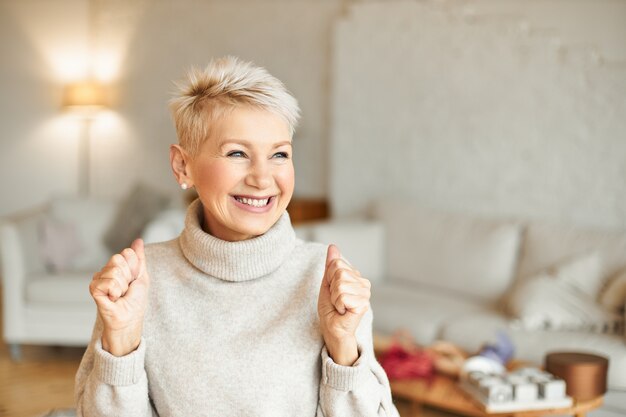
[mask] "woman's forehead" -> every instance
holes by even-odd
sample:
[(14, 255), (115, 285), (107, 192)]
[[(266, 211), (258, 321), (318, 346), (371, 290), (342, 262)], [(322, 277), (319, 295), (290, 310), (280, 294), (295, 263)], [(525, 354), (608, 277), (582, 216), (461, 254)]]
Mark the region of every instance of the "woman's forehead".
[(220, 148), (226, 145), (233, 144), (250, 147), (261, 146), (265, 147), (269, 146), (274, 147), (282, 146), (291, 144), (291, 137), (288, 125), (283, 118), (267, 110), (244, 107), (235, 109), (216, 121), (212, 129), (212, 134), (209, 140), (215, 146)]

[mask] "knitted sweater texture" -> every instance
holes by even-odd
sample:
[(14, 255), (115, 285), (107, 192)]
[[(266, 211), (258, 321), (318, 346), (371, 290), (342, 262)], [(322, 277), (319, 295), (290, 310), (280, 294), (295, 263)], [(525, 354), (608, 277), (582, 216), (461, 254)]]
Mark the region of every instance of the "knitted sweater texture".
[(305, 242), (296, 237), (286, 211), (265, 235), (238, 242), (229, 242), (218, 239), (202, 230), (202, 204), (197, 200), (188, 207), (184, 231), (175, 240), (146, 246), (146, 260), (151, 281), (142, 337), (139, 347), (126, 356), (116, 357), (103, 350), (101, 345), (102, 323), (97, 318), (91, 340), (76, 375), (75, 394), (79, 416), (146, 417), (150, 416), (171, 417), (215, 416), (224, 417), (302, 417), (399, 416), (392, 402), (388, 379), (372, 353), (372, 312), (365, 313), (357, 332), (359, 357), (353, 366), (338, 366), (328, 355), (319, 326), (317, 303), (325, 263), (326, 247), (320, 244)]

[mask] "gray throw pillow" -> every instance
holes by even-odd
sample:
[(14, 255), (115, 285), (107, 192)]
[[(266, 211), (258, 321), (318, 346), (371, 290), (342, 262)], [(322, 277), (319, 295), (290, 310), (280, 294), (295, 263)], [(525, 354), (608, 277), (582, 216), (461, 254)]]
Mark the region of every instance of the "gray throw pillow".
[(131, 190), (129, 194), (121, 202), (117, 212), (111, 225), (104, 235), (104, 242), (109, 249), (114, 253), (118, 253), (125, 248), (130, 246), (133, 240), (141, 236), (142, 231), (145, 227), (158, 213), (167, 208), (169, 201), (168, 197), (149, 187), (143, 184), (137, 184)]

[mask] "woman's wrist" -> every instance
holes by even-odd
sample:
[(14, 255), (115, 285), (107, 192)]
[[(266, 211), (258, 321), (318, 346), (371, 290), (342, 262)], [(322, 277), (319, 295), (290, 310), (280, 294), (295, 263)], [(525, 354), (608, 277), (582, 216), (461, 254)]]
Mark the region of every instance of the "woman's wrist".
[(351, 366), (355, 363), (359, 356), (357, 342), (354, 336), (340, 338), (328, 337), (324, 337), (326, 347), (329, 355), (336, 364), (344, 366)]
[(137, 349), (141, 341), (141, 330), (130, 332), (108, 332), (105, 330), (102, 335), (101, 341), (103, 350), (108, 352), (115, 356), (119, 357), (127, 355)]

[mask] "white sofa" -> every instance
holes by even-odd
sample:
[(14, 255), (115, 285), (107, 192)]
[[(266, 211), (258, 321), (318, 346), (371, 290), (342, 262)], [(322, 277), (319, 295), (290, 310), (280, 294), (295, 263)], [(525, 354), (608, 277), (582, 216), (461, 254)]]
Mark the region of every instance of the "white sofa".
[[(0, 221), (0, 261), (3, 284), (4, 341), (9, 344), (13, 358), (20, 358), (20, 344), (36, 344), (70, 346), (86, 346), (89, 341), (96, 313), (95, 305), (89, 294), (89, 284), (94, 273), (104, 266), (114, 251), (118, 251), (148, 229), (152, 230), (152, 239), (159, 239), (159, 230), (165, 226), (169, 233), (179, 234), (184, 216), (180, 194), (170, 195), (145, 184), (135, 183), (123, 198), (117, 200), (61, 195), (54, 196), (48, 203), (36, 209)], [(173, 225), (167, 216), (176, 207)], [(149, 222), (158, 218), (153, 227), (146, 227)]]
[(583, 330), (527, 329), (509, 313), (512, 294), (534, 275), (553, 266), (589, 253), (601, 255), (601, 276), (610, 278), (626, 267), (626, 231), (606, 231), (562, 226), (534, 221), (525, 222), (512, 219), (492, 219), (428, 209), (409, 202), (381, 201), (373, 204), (366, 219), (341, 219), (309, 224), (296, 229), (300, 237), (324, 243), (336, 243), (347, 259), (372, 281), (372, 307), (374, 311), (374, 331), (382, 335), (390, 335), (399, 328), (408, 329), (418, 343), (426, 345), (438, 339), (451, 341), (469, 352), (476, 352), (485, 343), (494, 340), (498, 330), (505, 330), (516, 346), (516, 358), (541, 365), (547, 352), (561, 350), (591, 351), (610, 358), (608, 382), (610, 390), (606, 398), (606, 406), (594, 416), (626, 416), (626, 334)]
[[(18, 359), (20, 355), (19, 344), (37, 344), (75, 346), (83, 346), (88, 343), (96, 313), (95, 305), (89, 294), (88, 287), (92, 274), (103, 266), (110, 255), (101, 238), (114, 216), (116, 206), (114, 202), (74, 198), (56, 198), (44, 206), (3, 221), (0, 227), (0, 259), (2, 268), (3, 296), (4, 340), (10, 347), (13, 358)], [(41, 245), (42, 223), (53, 217), (57, 222), (74, 223), (75, 240), (81, 241), (77, 253), (63, 272), (51, 271), (45, 261)], [(64, 244), (71, 244), (70, 239), (66, 239)]]

